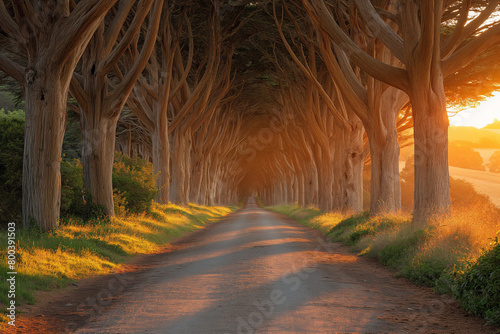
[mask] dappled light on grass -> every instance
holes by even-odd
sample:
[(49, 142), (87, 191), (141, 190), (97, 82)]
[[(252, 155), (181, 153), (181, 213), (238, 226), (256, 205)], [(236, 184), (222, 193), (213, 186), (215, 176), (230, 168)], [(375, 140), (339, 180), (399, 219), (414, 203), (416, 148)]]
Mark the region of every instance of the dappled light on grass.
[(431, 286), (441, 292), (450, 293), (456, 278), (464, 273), (483, 254), (492, 248), (493, 240), (500, 229), (500, 211), (489, 203), (479, 202), (467, 205), (454, 206), (452, 214), (446, 217), (436, 216), (426, 225), (414, 223), (410, 214), (405, 213), (381, 215), (371, 218), (368, 212), (352, 215), (337, 213), (322, 213), (318, 210), (312, 213), (310, 208), (302, 209), (296, 206), (275, 206), (270, 209), (288, 214), (291, 218), (300, 217), (299, 222), (320, 230), (333, 240), (343, 242), (359, 255), (373, 256), (383, 263), (396, 269), (403, 275), (419, 283)]
[[(459, 255), (458, 260), (465, 264), (469, 262), (475, 262), (483, 253), (491, 248), (493, 239), (500, 230), (500, 212), (488, 210), (483, 206), (478, 205), (465, 208), (466, 209), (455, 209), (450, 217), (434, 219), (431, 223), (432, 232), (431, 238), (427, 239), (421, 250), (424, 253), (436, 254), (438, 257), (440, 253), (444, 261), (448, 255), (452, 257)], [(449, 254), (449, 250), (452, 250), (452, 254)]]
[[(18, 235), (17, 251), (18, 293), (18, 304), (32, 303), (34, 293), (38, 290), (43, 290), (68, 285), (72, 280), (107, 273), (114, 268), (120, 267), (127, 257), (134, 254), (156, 252), (166, 245), (174, 238), (203, 226), (206, 222), (213, 221), (231, 212), (231, 208), (221, 207), (205, 207), (191, 205), (187, 208), (174, 205), (161, 205), (153, 203), (150, 213), (114, 217), (85, 222), (77, 218), (67, 219), (61, 222), (58, 230), (45, 234), (32, 230), (21, 230)], [(7, 285), (1, 285), (0, 290), (0, 302), (7, 306)], [(5, 262), (0, 264), (0, 272), (3, 276), (8, 270)], [(0, 235), (2, 239), (6, 238), (6, 231), (1, 231)], [(5, 249), (2, 249), (2, 256), (6, 258)], [(4, 316), (0, 314), (0, 320), (5, 320)]]
[(116, 264), (111, 262), (96, 254), (88, 250), (77, 252), (62, 247), (54, 251), (37, 248), (29, 250), (24, 250), (20, 251), (20, 263), (18, 271), (24, 274), (36, 276), (42, 274), (63, 278), (76, 279), (107, 272), (110, 268), (114, 268)]

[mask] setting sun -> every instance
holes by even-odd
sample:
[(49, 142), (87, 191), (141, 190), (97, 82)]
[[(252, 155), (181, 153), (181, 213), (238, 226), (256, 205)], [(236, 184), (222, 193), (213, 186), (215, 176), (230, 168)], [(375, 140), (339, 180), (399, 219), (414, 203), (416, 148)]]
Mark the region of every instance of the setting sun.
[(481, 128), (491, 123), (496, 119), (500, 119), (500, 92), (496, 92), (493, 96), (480, 103), (477, 107), (473, 108), (465, 109), (456, 114), (450, 115), (450, 125), (455, 126), (472, 126), (477, 128)]

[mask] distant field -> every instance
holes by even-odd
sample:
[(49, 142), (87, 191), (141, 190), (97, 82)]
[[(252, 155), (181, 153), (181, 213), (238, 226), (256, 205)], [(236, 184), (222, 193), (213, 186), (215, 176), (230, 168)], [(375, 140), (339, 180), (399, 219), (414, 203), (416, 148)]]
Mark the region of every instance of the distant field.
[(450, 175), (455, 178), (460, 178), (472, 183), (477, 191), (484, 194), (489, 196), (494, 204), (500, 208), (500, 174), (493, 173), (473, 170), (455, 167), (450, 166)]
[(479, 129), (472, 127), (463, 127), (449, 126), (449, 141), (466, 141), (473, 142), (477, 143), (486, 138), (493, 142), (500, 143), (500, 130), (494, 129)]
[[(463, 179), (473, 184), (476, 190), (481, 193), (489, 196), (491, 200), (496, 206), (500, 207), (500, 174), (493, 173), (482, 171), (473, 170), (461, 168), (450, 166), (449, 168), (451, 176), (455, 178)], [(400, 172), (404, 167), (405, 163), (400, 161)]]
[(484, 129), (491, 132), (493, 132), (500, 135), (500, 129)]

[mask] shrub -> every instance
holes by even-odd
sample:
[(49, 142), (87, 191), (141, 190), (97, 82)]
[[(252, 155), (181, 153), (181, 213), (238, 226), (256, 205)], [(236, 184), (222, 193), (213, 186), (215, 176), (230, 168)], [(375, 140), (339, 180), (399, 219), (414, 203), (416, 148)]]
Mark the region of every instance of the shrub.
[(497, 237), (493, 248), (478, 259), (476, 263), (472, 265), (465, 275), (458, 280), (458, 284), (454, 289), (454, 297), (460, 301), (463, 308), (470, 313), (482, 316), (491, 324), (500, 325), (500, 245)]
[(81, 162), (76, 159), (69, 161), (61, 161), (61, 213), (66, 214), (83, 215), (85, 208), (84, 193), (83, 170)]
[(125, 216), (127, 212), (127, 201), (126, 199), (118, 190), (114, 189), (113, 197), (114, 209), (115, 215), (120, 216)]
[(490, 172), (499, 173), (500, 173), (500, 150), (496, 150), (490, 158), (488, 166), (490, 171)]
[(116, 154), (115, 161), (113, 168), (113, 186), (125, 200), (127, 209), (133, 212), (139, 213), (150, 210), (152, 201), (158, 195), (158, 190), (155, 184), (155, 179), (153, 172), (152, 164), (139, 158), (130, 158), (120, 154)]
[(2, 108), (0, 111), (0, 191), (2, 195), (0, 201), (0, 227), (5, 227), (7, 223), (13, 221), (20, 222), (22, 219), (22, 178), (23, 162), (24, 140), (24, 112), (20, 111), (6, 112)]
[(481, 155), (465, 142), (449, 142), (449, 148), (448, 146), (449, 156), (449, 165), (457, 167), (484, 171), (483, 161)]

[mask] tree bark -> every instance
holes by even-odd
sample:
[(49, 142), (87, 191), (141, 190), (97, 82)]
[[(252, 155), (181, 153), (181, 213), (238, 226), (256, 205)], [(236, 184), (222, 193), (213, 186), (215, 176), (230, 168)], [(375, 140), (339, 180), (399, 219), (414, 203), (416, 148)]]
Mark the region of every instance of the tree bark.
[(169, 200), (170, 170), (170, 150), (168, 130), (168, 121), (166, 113), (157, 112), (157, 121), (154, 128), (152, 136), (152, 145), (153, 167), (155, 175), (157, 175), (156, 180), (156, 184), (159, 190), (157, 202), (163, 204), (168, 204)]
[(26, 229), (34, 223), (38, 225), (45, 231), (56, 229), (60, 210), (60, 163), (63, 139), (65, 128), (67, 95), (71, 73), (66, 72), (58, 66), (51, 66), (44, 61), (36, 64), (27, 71), (25, 81), (25, 99), (26, 107), (24, 152), (23, 163), (23, 225)]
[(344, 206), (344, 211), (356, 213), (363, 211), (363, 168), (364, 164), (363, 147), (363, 139), (364, 129), (359, 119), (355, 116), (351, 115), (353, 124), (348, 127), (344, 128), (344, 168), (343, 172), (344, 180), (344, 197), (345, 201)]
[(170, 187), (170, 200), (174, 203), (180, 205), (187, 205), (189, 202), (188, 181), (190, 172), (189, 168), (187, 155), (190, 154), (190, 149), (187, 137), (187, 134), (183, 134), (181, 128), (180, 130), (175, 131), (173, 143), (172, 156), (172, 175)]
[(436, 87), (437, 91), (428, 86), (414, 87), (411, 98), (413, 110), (415, 149), (414, 147), (415, 165), (414, 221), (425, 221), (435, 214), (448, 214), (451, 206), (450, 193), (450, 183), (448, 163), (448, 121), (444, 96), (444, 88)]
[(115, 148), (116, 129), (118, 120), (118, 117), (111, 118), (96, 116), (101, 115), (101, 111), (94, 109), (92, 113), (90, 110), (81, 113), (82, 127), (82, 161), (86, 191), (90, 201), (94, 204), (102, 205), (107, 215), (114, 215), (112, 177)]
[(390, 86), (378, 100), (378, 105), (371, 107), (376, 109), (372, 111), (373, 119), (365, 127), (368, 137), (370, 150), (371, 162), (370, 199), (370, 215), (376, 215), (391, 212), (395, 212), (401, 210), (401, 190), (399, 168), (399, 157), (400, 151), (398, 139), (398, 132), (396, 124), (398, 115), (403, 105), (407, 100), (406, 94)]

